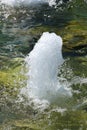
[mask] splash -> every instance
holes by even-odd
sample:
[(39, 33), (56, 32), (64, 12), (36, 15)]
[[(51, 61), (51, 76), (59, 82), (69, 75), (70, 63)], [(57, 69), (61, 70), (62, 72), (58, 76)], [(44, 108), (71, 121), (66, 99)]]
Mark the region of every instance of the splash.
[(64, 60), (62, 56), (62, 40), (60, 36), (58, 36), (54, 33), (44, 32), (41, 37), (37, 43), (36, 44), (34, 48), (30, 53), (29, 56), (27, 56), (25, 60), (27, 64), (28, 70), (28, 75), (29, 79), (28, 79), (26, 92), (29, 97), (34, 97), (35, 99), (46, 100), (52, 102), (60, 97), (64, 98), (66, 96), (64, 95), (69, 95), (70, 93), (67, 87), (66, 86), (62, 86), (60, 82), (59, 83), (58, 73), (62, 64), (63, 64)]
[(11, 6), (24, 4), (25, 5), (35, 4), (42, 3), (47, 3), (51, 6), (56, 4), (56, 0), (7, 0), (9, 1), (5, 0), (1, 0), (1, 3), (3, 3)]

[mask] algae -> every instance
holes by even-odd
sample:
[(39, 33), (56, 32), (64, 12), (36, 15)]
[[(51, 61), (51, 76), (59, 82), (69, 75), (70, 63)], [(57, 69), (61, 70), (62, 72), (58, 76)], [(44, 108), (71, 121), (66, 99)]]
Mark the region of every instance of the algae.
[(86, 121), (87, 117), (87, 113), (82, 111), (68, 111), (61, 113), (55, 111), (55, 110), (53, 111), (49, 111), (49, 113), (44, 113), (44, 114), (42, 113), (41, 115), (37, 115), (37, 117), (35, 117), (30, 120), (29, 119), (17, 120), (10, 121), (5, 124), (2, 126), (1, 127), (1, 128), (8, 127), (12, 130), (22, 130), (20, 129), (27, 130), (25, 129), (32, 130), (45, 130), (43, 129), (50, 130), (54, 130), (59, 129), (57, 130), (62, 130), (66, 128), (67, 129), (73, 130), (77, 129), (75, 130), (83, 129), (85, 130), (87, 125)]
[(3, 69), (0, 70), (0, 92), (2, 96), (1, 97), (4, 95), (5, 97), (7, 96), (5, 95), (10, 96), (16, 97), (18, 93), (18, 89), (20, 89), (20, 88), (25, 86), (26, 82), (26, 75), (25, 77), (24, 73), (26, 70), (24, 67), (23, 63), (23, 59), (21, 58), (15, 58), (13, 59), (9, 61), (8, 60), (8, 64), (6, 64), (7, 65), (5, 69), (5, 64), (4, 62), (4, 66)]
[[(79, 129), (87, 130), (87, 101), (86, 103), (87, 97), (87, 83), (78, 83), (79, 78), (87, 78), (87, 56), (86, 58), (87, 52), (87, 15), (86, 11), (87, 5), (83, 4), (82, 0), (74, 0), (70, 3), (68, 3), (67, 9), (61, 10), (57, 8), (53, 9), (46, 6), (40, 10), (30, 9), (23, 7), (18, 8), (14, 7), (14, 9), (10, 8), (4, 8), (6, 7), (0, 9), (1, 13), (0, 20), (0, 59), (0, 129), (3, 130), (47, 130), (63, 130), (67, 129), (74, 130), (81, 130)], [(22, 97), (24, 101), (19, 101), (19, 95), (21, 88), (26, 86), (27, 80), (26, 72), (27, 72), (24, 61), (24, 57), (33, 49), (33, 47), (38, 40), (42, 33), (47, 31), (54, 32), (59, 35), (63, 38), (63, 57), (65, 58), (65, 62), (61, 68), (59, 76), (65, 78), (71, 85), (73, 97), (72, 102), (69, 100), (65, 103), (63, 107), (67, 105), (67, 106), (71, 104), (71, 109), (69, 106), (66, 111), (62, 113), (56, 111), (60, 109), (59, 108), (54, 111), (54, 106), (49, 106), (53, 108), (49, 108), (43, 112), (39, 113), (39, 111), (33, 109), (29, 104), (26, 97)], [(5, 14), (9, 14), (6, 18)], [(50, 15), (48, 14), (50, 10)]]

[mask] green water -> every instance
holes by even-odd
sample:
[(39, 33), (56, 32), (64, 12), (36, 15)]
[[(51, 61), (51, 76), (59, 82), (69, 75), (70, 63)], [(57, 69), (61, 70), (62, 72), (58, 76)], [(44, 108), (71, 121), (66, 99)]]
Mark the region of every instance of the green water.
[[(41, 6), (37, 8), (20, 7), (10, 8), (8, 7), (0, 8), (0, 130), (86, 130), (87, 128), (87, 81), (81, 83), (77, 82), (82, 78), (87, 78), (87, 9), (86, 4), (80, 1), (75, 2), (77, 3), (72, 3), (67, 5), (62, 5), (65, 6), (63, 11), (58, 10), (58, 8), (49, 7), (48, 5)], [(63, 38), (63, 47), (62, 51), (65, 61), (60, 70), (59, 76), (64, 78), (70, 83), (72, 82), (71, 88), (72, 88), (73, 97), (64, 101), (56, 98), (55, 103), (52, 104), (42, 112), (38, 109), (32, 107), (27, 99), (27, 97), (22, 97), (23, 101), (19, 101), (19, 94), (21, 89), (26, 86), (27, 82), (27, 78), (26, 73), (27, 71), (25, 66), (24, 59), (29, 52), (33, 49), (33, 47), (41, 35), (44, 31), (54, 32), (59, 35)], [(71, 4), (75, 7), (72, 8)]]

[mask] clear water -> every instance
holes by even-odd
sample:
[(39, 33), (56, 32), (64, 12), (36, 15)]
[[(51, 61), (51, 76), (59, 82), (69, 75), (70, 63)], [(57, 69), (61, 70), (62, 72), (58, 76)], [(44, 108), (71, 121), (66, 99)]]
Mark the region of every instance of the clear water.
[[(14, 130), (26, 129), (51, 130), (61, 130), (66, 129), (75, 130), (79, 130), (81, 129), (86, 130), (87, 126), (87, 50), (87, 13), (87, 5), (81, 0), (75, 0), (67, 3), (65, 2), (58, 4), (54, 6), (49, 6), (48, 3), (42, 4), (41, 3), (36, 6), (28, 6), (26, 7), (22, 5), (20, 7), (16, 6), (12, 7), (12, 6), (5, 5), (5, 6), (0, 3), (0, 128), (5, 130), (9, 129)], [(63, 45), (59, 45), (55, 40), (56, 38), (61, 39), (62, 37)], [(48, 32), (45, 37), (42, 36), (43, 32)], [(73, 96), (66, 96), (71, 92)], [(43, 92), (42, 90), (41, 83), (43, 84)], [(30, 81), (34, 83), (30, 86)], [(49, 42), (45, 42), (43, 43), (44, 39)], [(56, 87), (59, 83), (60, 88)], [(41, 72), (41, 66), (44, 67)], [(34, 72), (32, 73), (28, 72), (31, 70)], [(46, 63), (42, 58), (47, 60)], [(56, 86), (54, 90), (52, 86)], [(25, 91), (21, 94), (21, 90)], [(63, 89), (59, 89), (63, 86), (64, 85)], [(61, 38), (57, 37), (61, 35)], [(36, 63), (30, 63), (33, 61)], [(31, 77), (35, 74), (35, 77)], [(29, 75), (31, 79), (29, 81)], [(48, 85), (50, 81), (51, 85)], [(36, 89), (35, 86), (39, 86)], [(26, 87), (28, 91), (26, 93)], [(33, 98), (34, 96), (39, 98)], [(46, 37), (49, 35), (50, 38)], [(36, 80), (39, 82), (34, 82)], [(32, 91), (30, 91), (29, 86)], [(46, 85), (44, 82), (45, 79)], [(50, 94), (47, 92), (50, 91)], [(53, 42), (55, 41), (55, 45)], [(60, 59), (58, 55), (60, 55)], [(50, 88), (47, 86), (51, 86)]]

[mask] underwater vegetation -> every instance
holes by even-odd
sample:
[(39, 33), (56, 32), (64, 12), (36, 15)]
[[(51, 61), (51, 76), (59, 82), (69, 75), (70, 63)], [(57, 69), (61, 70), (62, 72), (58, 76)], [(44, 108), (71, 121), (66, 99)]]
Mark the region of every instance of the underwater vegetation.
[[(25, 5), (11, 7), (13, 6), (5, 5), (0, 3), (0, 130), (48, 130), (63, 130), (67, 129), (72, 130), (81, 130), (79, 129), (86, 130), (87, 128), (87, 6), (86, 1), (82, 0), (63, 1), (60, 5), (58, 0), (56, 0), (57, 4), (49, 6), (49, 3), (42, 4), (35, 6), (23, 6)], [(62, 54), (64, 61), (60, 68), (60, 70), (58, 74), (59, 82), (68, 86), (72, 93), (72, 97), (67, 98), (67, 97), (60, 98), (56, 98), (54, 102), (50, 103), (46, 102), (38, 102), (34, 103), (31, 97), (27, 97), (27, 95), (23, 95), (21, 92), (22, 89), (26, 88), (29, 78), (27, 74), (28, 70), (27, 68), (27, 64), (25, 61), (26, 57), (33, 49), (41, 36), (42, 36), (43, 32), (47, 32), (54, 33), (62, 37), (63, 43), (62, 50)], [(43, 66), (47, 63), (45, 60)], [(53, 62), (51, 66), (52, 67), (55, 62)], [(54, 53), (52, 52), (49, 54), (51, 55)], [(36, 64), (35, 68), (38, 66)]]

